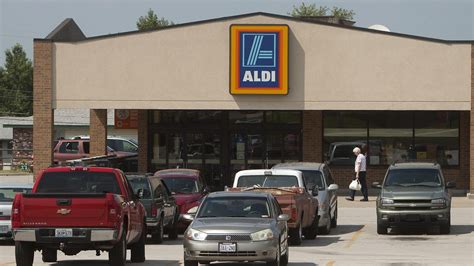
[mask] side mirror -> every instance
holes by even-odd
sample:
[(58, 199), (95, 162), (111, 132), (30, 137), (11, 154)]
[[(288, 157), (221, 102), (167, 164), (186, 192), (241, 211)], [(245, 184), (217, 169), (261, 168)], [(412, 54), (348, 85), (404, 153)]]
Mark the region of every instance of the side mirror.
[(373, 182), (372, 184), (372, 188), (376, 188), (381, 189), (382, 187), (380, 183), (378, 182)]
[(138, 199), (142, 199), (144, 195), (144, 190), (140, 188), (140, 189), (137, 190), (136, 195), (136, 196)]
[(195, 216), (194, 214), (185, 214), (182, 216), (184, 220), (189, 221), (193, 221)]
[(338, 185), (336, 184), (331, 184), (330, 186), (329, 184), (328, 190), (330, 191), (334, 191), (339, 189)]
[(277, 218), (278, 221), (288, 221), (290, 219), (288, 214), (280, 214)]
[(450, 181), (446, 183), (446, 188), (451, 189), (455, 188), (456, 187), (456, 183), (452, 181)]

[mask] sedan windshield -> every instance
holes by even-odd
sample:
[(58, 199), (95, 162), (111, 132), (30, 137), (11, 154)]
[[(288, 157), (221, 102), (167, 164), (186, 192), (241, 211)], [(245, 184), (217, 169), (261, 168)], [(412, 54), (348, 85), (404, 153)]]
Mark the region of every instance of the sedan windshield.
[(252, 187), (256, 186), (261, 187), (298, 187), (298, 180), (296, 176), (286, 175), (246, 175), (239, 177), (237, 187)]
[(188, 194), (199, 193), (200, 189), (198, 182), (194, 179), (190, 178), (162, 178), (163, 181), (170, 191), (171, 193), (180, 194)]
[(12, 202), (16, 194), (21, 193), (26, 193), (31, 191), (31, 189), (27, 188), (0, 188), (0, 202)]
[(388, 187), (391, 186), (402, 186), (406, 187), (411, 186), (416, 186), (441, 187), (441, 180), (440, 175), (438, 170), (434, 169), (397, 169), (395, 170), (390, 170), (387, 176), (385, 181), (384, 186)]
[(238, 197), (217, 197), (215, 198), (209, 198), (204, 201), (197, 216), (198, 218), (221, 217), (236, 217), (259, 218), (267, 218), (271, 217), (269, 206), (266, 198)]

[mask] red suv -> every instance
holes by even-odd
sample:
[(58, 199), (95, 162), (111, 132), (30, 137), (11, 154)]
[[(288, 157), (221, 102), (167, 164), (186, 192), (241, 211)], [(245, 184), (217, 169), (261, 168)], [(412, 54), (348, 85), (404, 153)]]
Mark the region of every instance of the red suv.
[(188, 212), (191, 208), (199, 206), (202, 200), (210, 191), (204, 179), (200, 174), (199, 170), (189, 169), (170, 169), (158, 171), (153, 175), (161, 178), (173, 195), (179, 207), (180, 213), (178, 227), (179, 231), (183, 231), (189, 225), (189, 221), (184, 220), (182, 216)]

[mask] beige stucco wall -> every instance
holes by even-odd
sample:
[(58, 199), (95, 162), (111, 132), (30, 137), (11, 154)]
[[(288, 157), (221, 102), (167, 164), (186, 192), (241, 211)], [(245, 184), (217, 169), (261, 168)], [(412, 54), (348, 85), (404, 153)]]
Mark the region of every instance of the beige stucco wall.
[[(54, 108), (111, 108), (156, 109), (308, 109), (320, 110), (341, 109), (408, 110), (470, 110), (471, 72), (471, 44), (445, 44), (368, 32), (260, 16), (179, 27), (158, 31), (91, 40), (74, 43), (54, 43)], [(240, 24), (288, 24), (290, 29), (289, 96), (234, 96), (229, 94), (229, 25)]]

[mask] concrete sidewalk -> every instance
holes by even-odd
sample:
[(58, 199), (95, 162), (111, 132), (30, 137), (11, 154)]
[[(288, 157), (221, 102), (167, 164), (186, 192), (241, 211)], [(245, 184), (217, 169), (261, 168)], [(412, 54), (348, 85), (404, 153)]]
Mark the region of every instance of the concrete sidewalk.
[(18, 183), (22, 184), (33, 183), (33, 176), (32, 174), (16, 175), (8, 174), (10, 175), (0, 175), (0, 184), (13, 183)]

